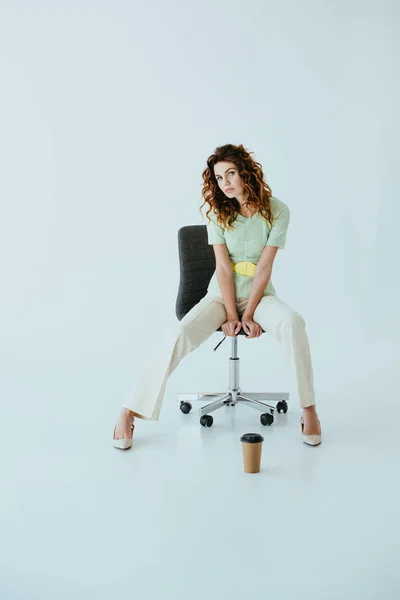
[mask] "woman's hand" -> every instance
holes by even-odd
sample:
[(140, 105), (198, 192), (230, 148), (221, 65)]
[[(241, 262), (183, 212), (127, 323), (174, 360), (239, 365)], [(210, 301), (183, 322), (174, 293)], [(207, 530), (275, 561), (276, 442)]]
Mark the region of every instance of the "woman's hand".
[(243, 329), (247, 335), (245, 336), (248, 338), (258, 337), (263, 334), (262, 333), (262, 329), (260, 325), (258, 323), (254, 322), (252, 318), (246, 315), (243, 315), (241, 321)]
[(240, 330), (242, 325), (240, 320), (237, 318), (233, 318), (235, 319), (229, 319), (224, 323), (223, 323), (221, 327), (223, 332), (227, 336), (235, 337), (238, 333)]

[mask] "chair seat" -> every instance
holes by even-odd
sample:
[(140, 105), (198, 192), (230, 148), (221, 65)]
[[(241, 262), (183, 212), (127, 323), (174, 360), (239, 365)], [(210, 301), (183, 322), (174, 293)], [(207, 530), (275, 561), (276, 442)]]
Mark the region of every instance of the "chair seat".
[[(242, 327), (239, 332), (238, 335), (246, 335), (248, 334), (244, 331), (243, 327)], [(222, 328), (220, 327), (215, 331), (219, 331), (223, 332)], [(266, 333), (265, 332), (262, 328), (262, 333)]]

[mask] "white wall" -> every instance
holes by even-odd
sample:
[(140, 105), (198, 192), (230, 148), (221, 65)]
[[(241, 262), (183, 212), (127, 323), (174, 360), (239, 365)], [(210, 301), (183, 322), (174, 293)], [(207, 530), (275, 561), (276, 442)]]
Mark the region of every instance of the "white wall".
[[(80, 381), (87, 384), (81, 402), (101, 401), (116, 409), (125, 398), (165, 327), (174, 322), (179, 273), (176, 233), (181, 226), (201, 223), (201, 176), (207, 158), (219, 144), (244, 144), (262, 165), (273, 194), (288, 204), (292, 213), (286, 248), (278, 253), (272, 278), (278, 295), (305, 317), (312, 352), (318, 401), (323, 394), (399, 364), (399, 287), (396, 267), (399, 211), (398, 153), (399, 119), (399, 4), (388, 1), (242, 1), (164, 2), (144, 1), (16, 2), (0, 1), (0, 103), (1, 293), (0, 297), (2, 393), (22, 404), (37, 385), (66, 390), (76, 398)], [(288, 369), (278, 343), (263, 336), (256, 340), (241, 340), (242, 384), (247, 391), (286, 389)], [(214, 335), (171, 375), (170, 392), (227, 387), (229, 343), (217, 351), (221, 371), (208, 374), (221, 333)], [(264, 361), (270, 365), (271, 379), (265, 382)]]

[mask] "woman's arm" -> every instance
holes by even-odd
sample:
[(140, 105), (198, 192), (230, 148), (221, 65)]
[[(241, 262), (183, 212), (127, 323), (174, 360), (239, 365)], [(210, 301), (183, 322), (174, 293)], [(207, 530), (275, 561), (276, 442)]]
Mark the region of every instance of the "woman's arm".
[(216, 270), (217, 275), (217, 279), (220, 287), (224, 303), (227, 314), (227, 320), (231, 320), (238, 319), (238, 315), (236, 305), (235, 289), (233, 275), (233, 270), (229, 271), (222, 267), (218, 268), (218, 266)]
[(272, 273), (273, 262), (279, 248), (275, 246), (266, 246), (263, 251), (257, 264), (247, 304), (243, 316), (253, 319), (254, 312), (263, 294), (264, 290), (268, 283)]
[(217, 243), (213, 245), (216, 261), (216, 272), (217, 278), (222, 295), (227, 315), (227, 319), (238, 319), (236, 304), (236, 296), (233, 275), (233, 268), (230, 260), (228, 251), (225, 243)]

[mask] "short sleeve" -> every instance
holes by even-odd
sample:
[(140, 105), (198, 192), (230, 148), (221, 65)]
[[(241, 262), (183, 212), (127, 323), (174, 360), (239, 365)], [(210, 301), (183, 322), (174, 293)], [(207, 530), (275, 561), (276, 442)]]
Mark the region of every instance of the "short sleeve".
[(208, 244), (212, 245), (213, 244), (221, 244), (226, 243), (224, 232), (223, 228), (217, 224), (215, 216), (209, 217), (211, 220), (207, 225)]
[(286, 237), (290, 219), (290, 211), (287, 205), (284, 205), (280, 210), (277, 215), (274, 216), (272, 227), (269, 233), (268, 239), (265, 245), (268, 246), (276, 246), (282, 249), (285, 247), (286, 241)]

